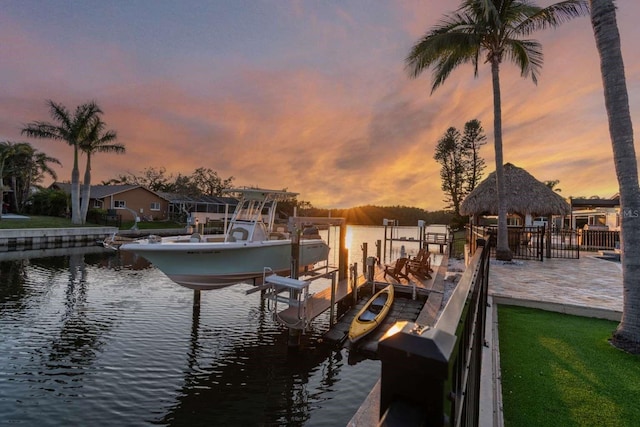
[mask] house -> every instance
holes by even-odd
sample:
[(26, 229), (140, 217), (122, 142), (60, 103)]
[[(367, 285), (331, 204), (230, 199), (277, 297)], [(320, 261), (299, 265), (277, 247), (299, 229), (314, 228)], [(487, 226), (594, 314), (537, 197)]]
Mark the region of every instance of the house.
[(572, 211), (569, 226), (573, 229), (580, 229), (584, 228), (594, 230), (620, 231), (620, 201), (619, 194), (617, 194), (608, 199), (594, 198), (580, 198), (570, 199)]
[[(135, 220), (136, 214), (140, 219), (147, 220), (165, 220), (169, 218), (169, 206), (170, 202), (159, 194), (139, 185), (92, 185), (90, 192), (90, 196), (89, 209), (115, 210), (117, 215), (121, 215), (123, 221), (128, 221)], [(71, 192), (71, 184), (56, 182), (49, 187), (51, 188), (61, 190), (68, 194)]]
[(202, 224), (207, 224), (211, 222), (222, 222), (230, 219), (238, 203), (238, 199), (231, 197), (222, 197), (202, 195), (196, 198), (173, 193), (167, 193), (162, 192), (157, 193), (169, 201), (169, 214), (171, 218), (182, 218), (186, 217), (187, 222), (194, 225), (197, 223)]

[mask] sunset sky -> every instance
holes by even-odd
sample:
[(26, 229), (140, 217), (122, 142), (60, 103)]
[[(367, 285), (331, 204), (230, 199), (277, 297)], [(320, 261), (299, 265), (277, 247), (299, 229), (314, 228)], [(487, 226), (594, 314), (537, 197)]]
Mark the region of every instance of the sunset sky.
[[(59, 180), (70, 180), (73, 150), (63, 142), (25, 138), (20, 131), (29, 121), (49, 121), (48, 98), (74, 111), (76, 106), (94, 99), (104, 112), (103, 119), (126, 147), (126, 155), (98, 154), (93, 159), (93, 183), (128, 173), (138, 174), (147, 167), (165, 167), (169, 173), (189, 175), (198, 167), (212, 168), (223, 178), (234, 176), (234, 184), (293, 190), (316, 207), (341, 208), (368, 204), (417, 206), (431, 211), (444, 208), (438, 165), (432, 157), (438, 140), (451, 125), (461, 130), (467, 120), (480, 119), (489, 141), (481, 152), (487, 163), (486, 175), (495, 169), (493, 150), (493, 105), (489, 65), (483, 63), (475, 80), (472, 65), (462, 65), (432, 96), (430, 71), (410, 80), (403, 64), (411, 46), (446, 13), (456, 10), (459, 1), (419, 0), (242, 0), (194, 1), (3, 0), (0, 6), (0, 140), (25, 141), (63, 162), (56, 170)], [(524, 168), (541, 181), (560, 179), (561, 196), (612, 196), (617, 190), (597, 53), (590, 20), (586, 17), (532, 36), (544, 45), (545, 63), (537, 86), (522, 78), (514, 65), (504, 62), (501, 74), (504, 160)], [(618, 18), (636, 143), (640, 124), (640, 1), (618, 0)], [(536, 2), (545, 7), (550, 1)]]

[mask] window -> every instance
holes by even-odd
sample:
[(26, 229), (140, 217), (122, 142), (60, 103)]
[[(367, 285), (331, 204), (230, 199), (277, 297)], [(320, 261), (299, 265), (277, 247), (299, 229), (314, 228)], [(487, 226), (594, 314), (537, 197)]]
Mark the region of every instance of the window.
[(160, 203), (158, 202), (151, 202), (150, 206), (150, 210), (153, 211), (159, 211), (160, 209)]
[(119, 208), (125, 208), (126, 206), (126, 201), (122, 200), (115, 200), (114, 203), (114, 208), (118, 209)]
[(94, 199), (93, 207), (97, 209), (102, 209), (103, 205), (103, 201), (98, 199)]

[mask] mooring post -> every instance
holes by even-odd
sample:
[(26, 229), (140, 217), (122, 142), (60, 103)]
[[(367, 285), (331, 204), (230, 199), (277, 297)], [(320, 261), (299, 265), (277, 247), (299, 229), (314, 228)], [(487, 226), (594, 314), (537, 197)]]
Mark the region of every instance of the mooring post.
[(338, 281), (343, 280), (348, 278), (348, 250), (346, 247), (346, 224), (342, 223), (339, 228), (340, 234), (339, 239), (339, 243), (338, 270)]
[(200, 307), (201, 295), (201, 291), (196, 289), (194, 289), (194, 295), (193, 306), (194, 308), (199, 307)]
[(381, 240), (376, 240), (376, 255), (378, 264), (380, 264), (382, 259), (381, 254)]
[[(292, 233), (291, 256), (291, 270), (290, 277), (294, 279), (298, 279), (299, 271), (299, 265), (300, 231), (296, 224), (296, 226)], [(299, 347), (301, 336), (301, 330), (299, 329), (288, 327), (288, 347)], [(289, 291), (289, 296), (290, 300), (298, 300), (300, 290), (291, 289)]]
[(367, 265), (368, 249), (368, 244), (367, 242), (363, 242), (361, 246), (361, 247), (363, 254), (362, 261), (362, 265), (365, 266)]
[(336, 283), (336, 279), (335, 272), (331, 272), (331, 289), (330, 296), (331, 294), (330, 303), (330, 327), (334, 326), (335, 320), (335, 306), (334, 308), (335, 303)]
[(357, 292), (357, 278), (358, 264), (354, 263), (351, 268), (351, 279), (353, 299), (353, 305), (357, 304), (358, 297)]
[(383, 262), (386, 263), (386, 253), (387, 241), (387, 237), (388, 219), (383, 219), (384, 231), (384, 238), (383, 257)]

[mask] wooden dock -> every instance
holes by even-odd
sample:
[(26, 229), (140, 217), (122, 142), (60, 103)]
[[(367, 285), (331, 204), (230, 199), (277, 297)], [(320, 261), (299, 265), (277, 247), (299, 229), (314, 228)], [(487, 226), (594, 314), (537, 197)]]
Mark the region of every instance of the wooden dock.
[[(306, 321), (312, 320), (329, 309), (331, 306), (331, 285), (321, 291), (312, 295), (307, 299), (305, 312), (306, 314)], [(300, 322), (299, 313), (299, 307), (295, 306), (291, 306), (277, 313), (278, 318), (286, 325), (293, 325)], [(351, 295), (353, 286), (347, 278), (336, 283), (334, 303), (336, 303)], [(359, 287), (364, 283), (364, 279), (360, 277), (356, 286)]]
[[(431, 278), (425, 279), (410, 275), (408, 280), (403, 279), (399, 282), (389, 276), (384, 276), (384, 265), (377, 265), (374, 274), (375, 291), (390, 285), (394, 286), (395, 296), (394, 303), (388, 316), (379, 328), (358, 344), (358, 348), (368, 353), (376, 354), (378, 341), (389, 328), (398, 321), (405, 320), (427, 325), (436, 315), (441, 305), (443, 294), (443, 279), (446, 272), (447, 255), (431, 254), (433, 272)], [(345, 343), (350, 324), (357, 313), (374, 291), (372, 284), (366, 282), (365, 277), (359, 276), (355, 284), (353, 279), (346, 279), (335, 283), (334, 304), (349, 298), (358, 300), (351, 302), (354, 306), (337, 321), (324, 336), (327, 341)], [(313, 319), (332, 308), (331, 286), (305, 298), (304, 296), (289, 300), (289, 305), (283, 304), (286, 308), (276, 311), (276, 318), (284, 325), (292, 329), (304, 330)], [(303, 276), (290, 289), (300, 290), (308, 286)], [(281, 295), (279, 301), (286, 301), (288, 297)], [(277, 293), (285, 292), (282, 287)], [(356, 287), (356, 298), (353, 294)]]
[[(431, 254), (433, 271), (431, 279), (423, 279), (410, 275), (410, 281), (403, 280), (399, 282), (388, 276), (384, 278), (384, 266), (377, 266), (374, 280), (377, 290), (389, 285), (394, 286), (395, 299), (389, 314), (377, 329), (357, 344), (357, 349), (361, 352), (370, 356), (375, 356), (379, 339), (398, 321), (410, 321), (427, 325), (434, 318), (441, 305), (443, 294), (443, 282), (448, 256), (439, 254)], [(374, 291), (367, 289), (365, 296), (336, 323), (324, 336), (325, 340), (348, 345), (346, 337), (353, 318), (364, 305)]]

